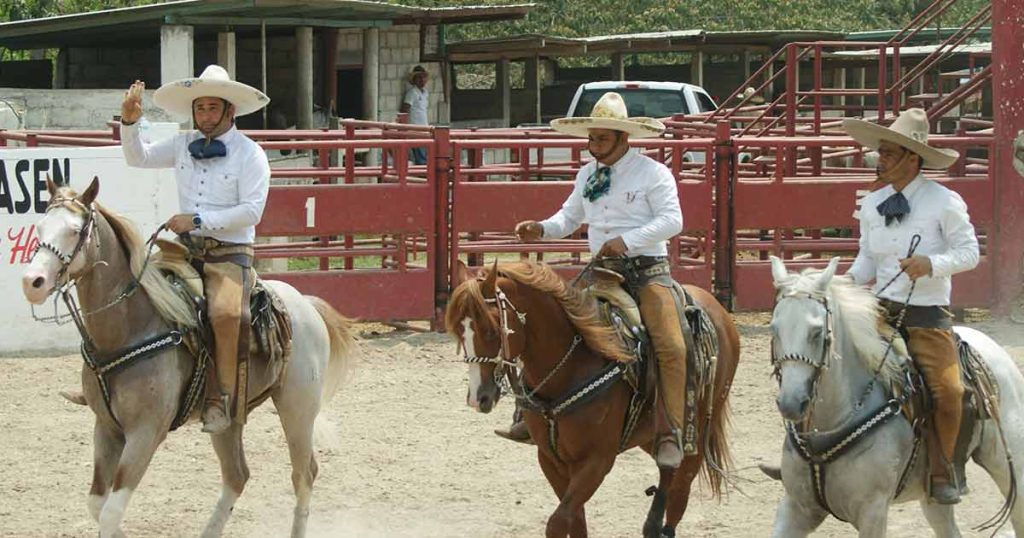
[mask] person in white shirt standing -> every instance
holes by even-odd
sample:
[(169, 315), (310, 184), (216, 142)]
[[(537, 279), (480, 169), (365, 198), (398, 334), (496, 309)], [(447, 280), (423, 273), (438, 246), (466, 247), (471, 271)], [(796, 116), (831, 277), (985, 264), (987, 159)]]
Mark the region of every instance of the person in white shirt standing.
[(235, 117), (258, 111), (269, 103), (269, 98), (254, 88), (232, 80), (221, 66), (211, 65), (199, 76), (165, 84), (154, 95), (154, 103), (173, 115), (192, 116), (196, 129), (153, 144), (145, 144), (140, 140), (138, 122), (142, 116), (142, 95), (144, 83), (136, 81), (126, 93), (122, 104), (121, 129), (122, 146), (126, 161), (131, 166), (149, 168), (174, 168), (181, 212), (167, 220), (166, 227), (179, 235), (192, 254), (193, 262), (203, 275), (209, 316), (214, 334), (214, 364), (207, 381), (207, 403), (203, 411), (204, 432), (221, 433), (234, 423), (244, 423), (246, 416), (246, 366), (249, 352), (250, 294), (254, 282), (253, 247), (256, 226), (261, 219), (269, 190), (270, 168), (265, 152), (253, 141), (237, 130), (234, 124)]
[(915, 108), (903, 112), (889, 128), (856, 119), (844, 120), (843, 125), (847, 133), (861, 144), (879, 153), (878, 181), (886, 186), (867, 195), (861, 204), (859, 252), (849, 272), (858, 284), (872, 283), (890, 322), (895, 322), (903, 311), (902, 327), (909, 336), (908, 349), (923, 375), (934, 400), (934, 415), (929, 440), (931, 497), (936, 503), (950, 504), (958, 503), (963, 477), (957, 477), (952, 465), (961, 420), (962, 388), (958, 355), (952, 332), (952, 316), (949, 310), (952, 275), (975, 268), (979, 261), (979, 244), (964, 201), (957, 193), (921, 174), (921, 168), (944, 169), (955, 163), (960, 154), (953, 150), (928, 146), (929, 121), (924, 110)]
[[(425, 87), (429, 79), (429, 74), (423, 66), (417, 65), (410, 71), (408, 79), (410, 87), (405, 93), (399, 112), (408, 114), (408, 123), (418, 125), (429, 125), (427, 113), (429, 102), (429, 90)], [(418, 165), (427, 164), (427, 153), (425, 147), (413, 147), (410, 151), (413, 162)]]
[[(588, 138), (588, 150), (595, 158), (577, 173), (573, 192), (555, 215), (541, 222), (527, 221), (517, 224), (515, 232), (522, 241), (566, 237), (584, 223), (589, 224), (588, 237), (591, 252), (606, 267), (624, 274), (632, 295), (636, 298), (656, 354), (661, 389), (659, 393), (659, 432), (655, 457), (660, 467), (678, 467), (683, 457), (684, 397), (686, 390), (686, 346), (681, 329), (683, 299), (677, 296), (667, 259), (667, 241), (682, 231), (683, 220), (675, 178), (667, 166), (629, 149), (629, 138), (659, 137), (665, 126), (653, 118), (628, 118), (626, 105), (619, 94), (609, 91), (596, 103), (589, 117), (563, 118), (552, 121), (552, 128), (568, 135)], [(521, 434), (514, 425), (507, 436), (520, 440)]]

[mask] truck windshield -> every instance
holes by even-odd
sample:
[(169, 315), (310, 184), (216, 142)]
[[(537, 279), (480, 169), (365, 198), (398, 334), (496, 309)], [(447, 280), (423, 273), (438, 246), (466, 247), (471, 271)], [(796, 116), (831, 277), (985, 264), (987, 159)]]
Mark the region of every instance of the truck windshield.
[(622, 96), (627, 106), (627, 110), (630, 117), (642, 116), (656, 118), (660, 118), (682, 113), (690, 113), (683, 97), (682, 92), (674, 90), (662, 90), (646, 88), (638, 88), (632, 89), (620, 88), (615, 90), (603, 89), (585, 90), (580, 97), (572, 114), (573, 117), (588, 116), (601, 96), (610, 91), (615, 91)]

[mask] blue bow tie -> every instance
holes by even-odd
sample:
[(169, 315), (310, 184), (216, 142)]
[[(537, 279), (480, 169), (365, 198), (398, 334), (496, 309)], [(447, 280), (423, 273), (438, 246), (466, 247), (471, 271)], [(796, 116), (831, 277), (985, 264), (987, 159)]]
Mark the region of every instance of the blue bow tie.
[(216, 139), (207, 141), (204, 137), (191, 142), (188, 146), (188, 150), (192, 157), (199, 160), (215, 157), (222, 157), (227, 155), (226, 147), (222, 141)]
[(587, 180), (582, 195), (592, 203), (609, 192), (610, 188), (611, 167), (599, 167)]
[(885, 217), (886, 225), (890, 225), (894, 220), (901, 222), (906, 215), (910, 213), (910, 208), (909, 203), (905, 196), (900, 192), (896, 192), (881, 203), (877, 207), (879, 214)]

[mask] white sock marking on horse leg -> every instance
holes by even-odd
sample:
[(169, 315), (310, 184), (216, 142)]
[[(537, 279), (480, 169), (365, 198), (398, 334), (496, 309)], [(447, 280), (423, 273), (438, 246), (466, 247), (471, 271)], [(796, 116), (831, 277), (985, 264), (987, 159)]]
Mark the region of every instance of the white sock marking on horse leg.
[(112, 538), (118, 535), (119, 529), (125, 513), (128, 504), (133, 492), (130, 488), (122, 488), (122, 489), (112, 492), (104, 504), (99, 516), (100, 532), (101, 538)]
[(89, 495), (87, 503), (88, 509), (90, 514), (95, 521), (99, 522), (102, 509), (106, 500), (106, 495)]
[(221, 536), (224, 528), (231, 515), (234, 505), (240, 494), (227, 485), (224, 485), (214, 511), (202, 535), (203, 538), (212, 538)]
[[(481, 367), (479, 363), (469, 363), (469, 392), (467, 396), (467, 405), (474, 408), (479, 408), (477, 395), (482, 382)], [(463, 344), (465, 351), (467, 357), (475, 357), (476, 354), (474, 346), (474, 333), (472, 327), (472, 322), (468, 317), (462, 321), (463, 329)]]

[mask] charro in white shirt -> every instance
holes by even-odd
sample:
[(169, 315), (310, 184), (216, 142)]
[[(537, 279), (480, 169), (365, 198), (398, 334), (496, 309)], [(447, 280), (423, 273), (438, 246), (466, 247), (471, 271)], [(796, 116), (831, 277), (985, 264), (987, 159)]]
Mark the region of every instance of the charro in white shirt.
[[(950, 304), (951, 275), (975, 268), (979, 261), (979, 245), (964, 202), (960, 195), (937, 182), (919, 175), (901, 191), (908, 200), (910, 211), (901, 221), (886, 225), (885, 217), (879, 214), (877, 206), (897, 191), (890, 185), (869, 194), (862, 201), (860, 213), (860, 238), (858, 255), (849, 272), (858, 284), (866, 284), (874, 280), (875, 293), (900, 272), (899, 260), (906, 257), (914, 234), (919, 234), (922, 240), (914, 254), (928, 256), (932, 267), (932, 274), (918, 279), (909, 303), (920, 306), (946, 306)], [(885, 299), (906, 303), (912, 281), (904, 274), (895, 280), (880, 296)]]
[(631, 150), (611, 166), (610, 192), (592, 202), (582, 196), (587, 179), (597, 170), (597, 161), (590, 162), (580, 170), (575, 179), (573, 191), (557, 213), (542, 222), (544, 238), (562, 238), (572, 233), (583, 223), (589, 224), (588, 241), (591, 252), (596, 254), (608, 240), (621, 236), (627, 248), (627, 257), (667, 255), (667, 240), (682, 231), (683, 221), (676, 183), (670, 170), (663, 164)]
[(226, 156), (198, 160), (193, 158), (188, 151), (188, 144), (204, 135), (196, 131), (186, 132), (153, 144), (145, 144), (139, 139), (138, 123), (121, 126), (122, 148), (128, 165), (145, 168), (174, 168), (181, 212), (199, 214), (203, 225), (190, 233), (195, 236), (210, 237), (224, 242), (250, 244), (255, 241), (255, 227), (261, 219), (269, 190), (270, 168), (265, 152), (253, 141), (233, 127), (215, 139), (225, 144)]

